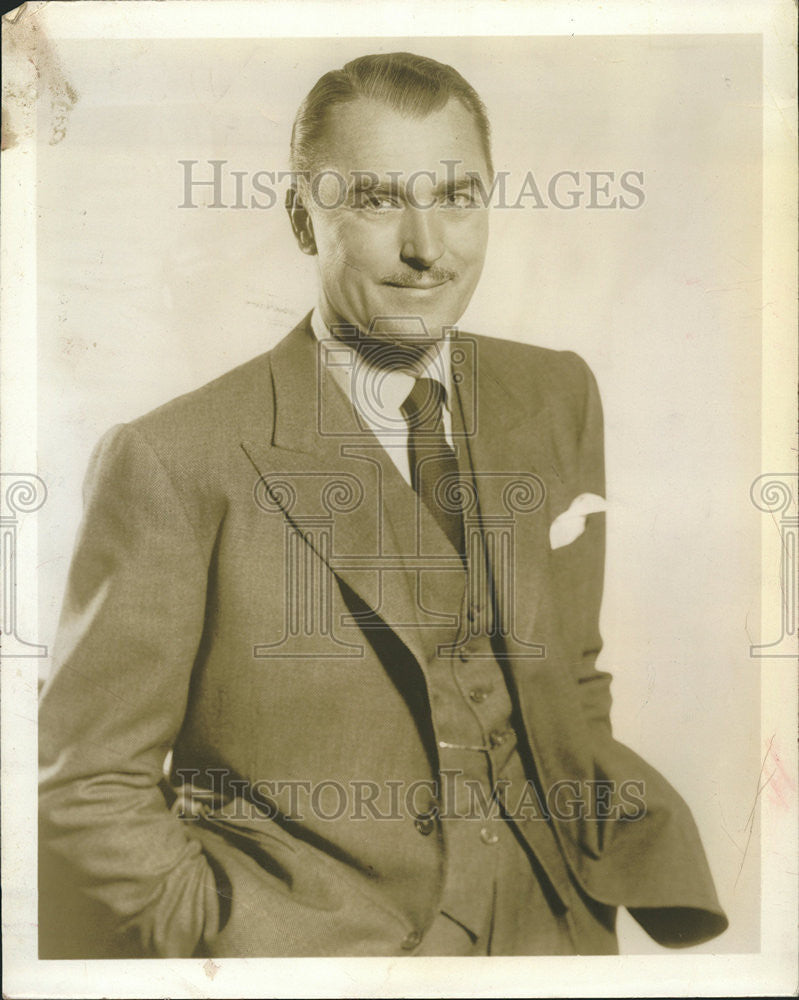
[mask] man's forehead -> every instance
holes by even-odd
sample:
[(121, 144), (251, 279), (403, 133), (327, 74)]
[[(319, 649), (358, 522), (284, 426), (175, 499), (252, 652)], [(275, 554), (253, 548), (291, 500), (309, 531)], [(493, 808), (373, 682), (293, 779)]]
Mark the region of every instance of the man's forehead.
[(457, 97), (450, 97), (445, 105), (423, 115), (409, 115), (385, 103), (361, 96), (353, 101), (332, 106), (328, 113), (319, 166), (344, 171), (370, 171), (382, 176), (394, 172), (433, 171), (437, 174), (463, 175), (468, 171), (486, 172), (487, 166), (482, 137), (474, 116)]

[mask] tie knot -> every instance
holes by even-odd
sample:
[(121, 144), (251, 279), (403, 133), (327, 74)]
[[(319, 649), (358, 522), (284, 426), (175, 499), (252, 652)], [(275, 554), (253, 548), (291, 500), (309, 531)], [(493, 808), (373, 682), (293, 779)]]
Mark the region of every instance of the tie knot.
[(423, 430), (435, 430), (440, 423), (445, 394), (445, 389), (441, 382), (436, 379), (423, 377), (416, 379), (413, 387), (401, 407), (402, 413), (411, 428)]

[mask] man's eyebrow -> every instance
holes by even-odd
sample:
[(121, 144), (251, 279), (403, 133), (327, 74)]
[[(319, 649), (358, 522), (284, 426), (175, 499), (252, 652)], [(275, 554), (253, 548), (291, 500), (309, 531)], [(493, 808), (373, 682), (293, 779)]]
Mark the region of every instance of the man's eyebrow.
[(372, 191), (382, 193), (388, 193), (397, 194), (401, 192), (401, 187), (400, 183), (396, 177), (386, 178), (377, 178), (376, 175), (367, 171), (353, 171), (348, 189), (351, 192), (355, 192)]
[[(405, 178), (394, 176), (387, 178), (378, 178), (367, 171), (353, 172), (351, 182), (348, 188), (349, 193), (373, 192), (379, 194), (404, 195), (406, 188)], [(445, 194), (474, 189), (477, 179), (471, 175), (454, 178), (446, 178), (437, 183), (432, 190), (434, 194)], [(414, 189), (420, 178), (429, 178), (429, 171), (419, 171), (409, 175)]]
[(437, 193), (452, 193), (454, 192), (473, 189), (476, 183), (475, 177), (469, 176), (448, 178), (435, 186), (433, 190)]

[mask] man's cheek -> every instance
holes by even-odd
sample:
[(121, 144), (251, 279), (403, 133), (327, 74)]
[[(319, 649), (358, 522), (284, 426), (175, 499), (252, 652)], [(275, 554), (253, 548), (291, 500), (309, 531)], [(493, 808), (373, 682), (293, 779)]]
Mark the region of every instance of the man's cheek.
[(348, 229), (341, 209), (324, 209), (316, 207), (312, 213), (311, 217), (317, 248), (322, 255), (333, 260), (340, 256), (347, 243), (347, 235)]

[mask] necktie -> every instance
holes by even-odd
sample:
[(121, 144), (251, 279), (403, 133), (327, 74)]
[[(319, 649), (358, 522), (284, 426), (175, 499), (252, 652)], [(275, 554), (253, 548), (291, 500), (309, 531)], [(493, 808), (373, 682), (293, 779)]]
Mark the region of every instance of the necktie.
[(443, 426), (442, 411), (445, 391), (438, 379), (418, 378), (401, 408), (409, 429), (408, 450), (412, 486), (435, 518), (457, 552), (464, 556), (464, 534), (462, 512), (457, 501), (456, 478), (449, 481), (449, 487), (441, 481), (446, 477), (458, 477), (458, 466), (455, 456), (446, 439)]

